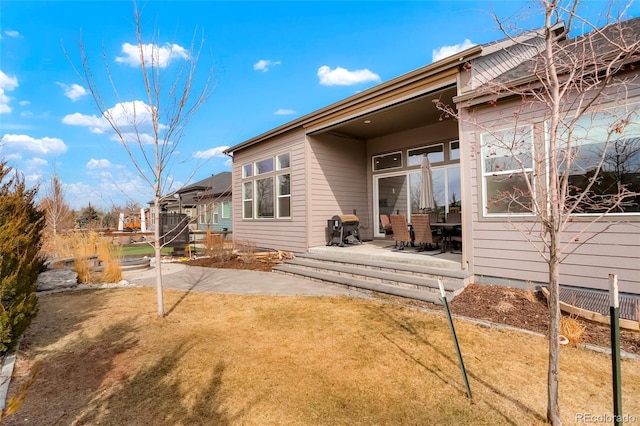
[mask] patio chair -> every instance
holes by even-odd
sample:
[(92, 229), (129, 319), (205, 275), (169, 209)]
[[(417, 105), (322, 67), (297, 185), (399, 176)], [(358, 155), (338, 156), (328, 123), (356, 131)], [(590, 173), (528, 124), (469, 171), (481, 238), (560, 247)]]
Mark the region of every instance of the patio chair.
[(380, 214), (380, 221), (382, 226), (384, 230), (385, 236), (393, 235), (393, 228), (390, 221), (389, 215), (385, 214)]
[(390, 217), (390, 221), (393, 231), (393, 238), (395, 243), (395, 247), (398, 247), (398, 243), (400, 243), (400, 250), (404, 249), (406, 245), (411, 243), (412, 240), (410, 235), (407, 221), (405, 215), (395, 215), (391, 214)]
[(442, 235), (433, 233), (430, 224), (430, 214), (414, 214), (411, 219), (415, 238), (414, 242), (418, 244), (423, 251), (426, 247), (426, 245), (439, 244), (442, 240)]

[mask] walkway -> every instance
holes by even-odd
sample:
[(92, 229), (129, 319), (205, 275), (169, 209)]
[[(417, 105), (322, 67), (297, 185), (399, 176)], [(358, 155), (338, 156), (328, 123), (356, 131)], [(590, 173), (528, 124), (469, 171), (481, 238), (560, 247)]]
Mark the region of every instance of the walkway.
[[(266, 272), (186, 266), (180, 263), (162, 263), (163, 279), (163, 288), (187, 291), (236, 294), (272, 295), (283, 296), (347, 296), (364, 297), (363, 293), (338, 286), (307, 279)], [(132, 271), (124, 273), (124, 279), (133, 284), (145, 286), (155, 286), (155, 268), (143, 271)]]

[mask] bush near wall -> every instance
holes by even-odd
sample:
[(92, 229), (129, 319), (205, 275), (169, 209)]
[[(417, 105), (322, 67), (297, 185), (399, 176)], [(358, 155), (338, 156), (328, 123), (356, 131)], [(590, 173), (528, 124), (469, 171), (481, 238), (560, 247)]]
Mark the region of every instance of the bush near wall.
[(34, 200), (36, 188), (27, 189), (23, 177), (16, 173), (4, 162), (0, 162), (0, 321), (0, 355), (14, 346), (18, 338), (26, 329), (37, 312), (37, 298), (35, 294), (38, 274), (44, 269), (44, 262), (39, 253), (44, 225), (44, 213), (37, 209)]

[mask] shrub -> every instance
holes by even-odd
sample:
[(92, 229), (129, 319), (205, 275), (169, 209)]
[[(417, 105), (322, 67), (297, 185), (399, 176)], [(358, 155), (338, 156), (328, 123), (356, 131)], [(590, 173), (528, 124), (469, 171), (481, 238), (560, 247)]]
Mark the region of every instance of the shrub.
[(582, 340), (586, 331), (586, 327), (579, 322), (576, 317), (571, 316), (567, 317), (562, 317), (560, 321), (560, 334), (566, 337), (569, 341), (571, 345), (575, 346), (579, 344)]
[(37, 312), (37, 298), (35, 294), (38, 274), (44, 269), (44, 259), (39, 255), (44, 225), (44, 214), (35, 206), (34, 199), (37, 192), (37, 188), (27, 189), (23, 178), (17, 173), (12, 173), (12, 169), (4, 162), (0, 162), (0, 301), (2, 308), (0, 315), (0, 353), (4, 353), (15, 345), (18, 338), (28, 326)]

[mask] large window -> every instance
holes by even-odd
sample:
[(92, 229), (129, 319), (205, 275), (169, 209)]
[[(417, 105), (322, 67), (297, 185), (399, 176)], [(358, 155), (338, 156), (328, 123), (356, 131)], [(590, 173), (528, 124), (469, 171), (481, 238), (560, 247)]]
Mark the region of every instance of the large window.
[(527, 184), (527, 180), (533, 184), (533, 142), (531, 125), (514, 128), (481, 135), (483, 193), (484, 209), (486, 214), (524, 214), (531, 213), (533, 196)]
[[(623, 193), (640, 193), (640, 124), (638, 110), (629, 112), (629, 106), (598, 112), (580, 117), (571, 133), (566, 129), (560, 132), (557, 148), (559, 154), (560, 172), (566, 171), (567, 156), (572, 159), (569, 171), (569, 208), (574, 207), (575, 213), (640, 213), (640, 196), (634, 195), (618, 198)], [(567, 147), (567, 139), (572, 142), (571, 151)]]
[(272, 157), (262, 159), (252, 164), (243, 165), (243, 219), (286, 219), (291, 217), (290, 164), (290, 153), (283, 153)]

